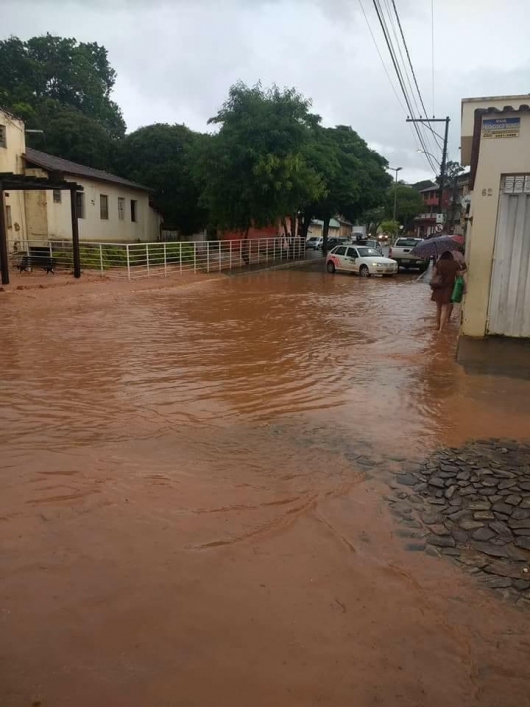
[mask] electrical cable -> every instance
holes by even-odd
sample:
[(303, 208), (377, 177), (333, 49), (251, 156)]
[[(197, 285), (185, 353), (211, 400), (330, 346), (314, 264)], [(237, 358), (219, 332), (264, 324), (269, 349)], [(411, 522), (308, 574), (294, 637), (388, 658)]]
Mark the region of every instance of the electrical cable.
[[(380, 4), (379, 0), (373, 0), (374, 7), (380, 23), (383, 33), (391, 58), (403, 95), (411, 117), (415, 119), (415, 112), (413, 108), (411, 100), (406, 89), (405, 82), (403, 76), (391, 38), (385, 16)], [(422, 148), (421, 152), (424, 154), (427, 161), (434, 174), (437, 175), (437, 170), (429, 153), (423, 134), (420, 129), (418, 123), (414, 122), (412, 124)]]
[(393, 82), (382, 55), (373, 32), (366, 12), (364, 8), (362, 0), (359, 0), (359, 3), (368, 28), (373, 41), (375, 47), (380, 59), (383, 67), (392, 89), (400, 107), (405, 115), (407, 115), (406, 109), (402, 102), (402, 100), (399, 95)]
[[(429, 116), (425, 105), (417, 79), (403, 30), (400, 17), (396, 5), (395, 0), (391, 0), (398, 24), (402, 40), (410, 67), (412, 75), (425, 117)], [(427, 124), (425, 126), (437, 140), (439, 148), (442, 148), (443, 143), (443, 139)], [(439, 143), (441, 139), (442, 143)]]
[(433, 113), (433, 117), (435, 114), (435, 43), (434, 20), (434, 0), (431, 0), (431, 47), (432, 79), (432, 93)]

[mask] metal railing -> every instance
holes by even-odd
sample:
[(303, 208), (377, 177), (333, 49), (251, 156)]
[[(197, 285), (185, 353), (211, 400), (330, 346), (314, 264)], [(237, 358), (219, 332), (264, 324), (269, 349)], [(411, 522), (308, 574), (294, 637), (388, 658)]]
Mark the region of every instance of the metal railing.
[[(305, 241), (301, 238), (287, 239), (283, 237), (276, 238), (221, 241), (142, 243), (127, 244), (82, 242), (80, 246), (80, 257), (82, 270), (97, 272), (107, 276), (129, 279), (152, 277), (165, 277), (175, 274), (221, 272), (254, 267), (271, 262), (305, 259)], [(73, 265), (72, 241), (30, 241), (17, 242), (17, 247), (10, 255), (12, 267), (27, 271), (38, 269), (48, 270), (71, 269)]]

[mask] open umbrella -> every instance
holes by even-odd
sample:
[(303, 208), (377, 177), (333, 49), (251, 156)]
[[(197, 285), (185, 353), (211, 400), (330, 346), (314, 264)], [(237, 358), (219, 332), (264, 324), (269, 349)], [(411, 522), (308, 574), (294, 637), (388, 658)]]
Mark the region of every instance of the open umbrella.
[(463, 237), (458, 235), (443, 235), (438, 237), (429, 239), (421, 242), (411, 251), (410, 255), (420, 258), (425, 259), (429, 258), (433, 256), (437, 257), (445, 251), (454, 251), (459, 250), (464, 241)]

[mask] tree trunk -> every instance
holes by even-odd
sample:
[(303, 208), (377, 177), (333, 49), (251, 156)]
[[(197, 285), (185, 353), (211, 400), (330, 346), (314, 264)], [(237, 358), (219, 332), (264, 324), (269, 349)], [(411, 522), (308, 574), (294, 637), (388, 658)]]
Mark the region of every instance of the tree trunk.
[(288, 236), (288, 232), (287, 225), (285, 217), (284, 216), (281, 220), (282, 226), (284, 230), (284, 235), (286, 239)]
[(328, 247), (327, 248), (329, 231), (331, 217), (328, 216), (324, 218), (323, 229), (323, 243), (322, 250), (325, 257), (327, 255)]
[(304, 241), (304, 243), (307, 238), (312, 219), (312, 217), (309, 211), (305, 211), (303, 217), (301, 235)]

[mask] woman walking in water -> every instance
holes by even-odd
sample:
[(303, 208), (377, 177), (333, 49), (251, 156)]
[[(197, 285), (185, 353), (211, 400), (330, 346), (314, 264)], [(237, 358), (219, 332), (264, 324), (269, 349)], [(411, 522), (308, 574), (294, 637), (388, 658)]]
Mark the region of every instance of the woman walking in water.
[(456, 277), (461, 269), (460, 264), (455, 261), (451, 252), (447, 251), (441, 255), (434, 268), (433, 277), (431, 281), (432, 295), (432, 301), (436, 302), (437, 308), (436, 324), (438, 331), (442, 331), (451, 314), (453, 306), (451, 298)]

